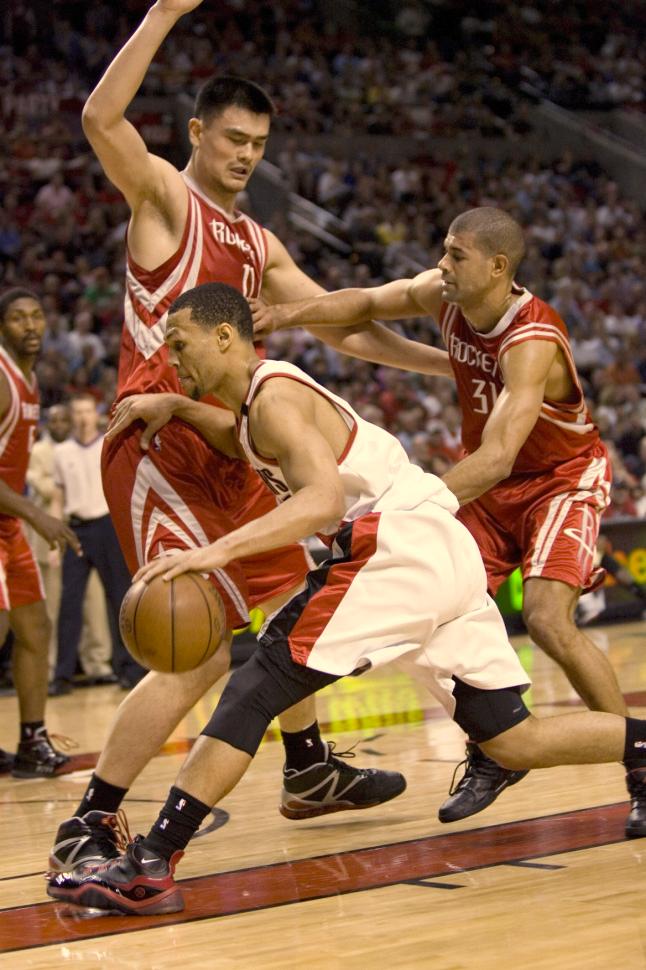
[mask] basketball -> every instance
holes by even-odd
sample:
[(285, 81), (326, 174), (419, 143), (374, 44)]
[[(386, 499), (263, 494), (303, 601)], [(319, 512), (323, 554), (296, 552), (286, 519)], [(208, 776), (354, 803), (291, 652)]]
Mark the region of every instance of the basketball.
[(122, 602), (119, 618), (121, 635), (128, 650), (138, 662), (149, 669), (161, 672), (181, 672), (194, 669), (210, 658), (218, 648), (226, 628), (226, 616), (222, 600), (214, 586), (200, 574), (191, 572), (179, 575), (168, 582), (158, 575), (148, 583), (141, 580), (131, 586)]

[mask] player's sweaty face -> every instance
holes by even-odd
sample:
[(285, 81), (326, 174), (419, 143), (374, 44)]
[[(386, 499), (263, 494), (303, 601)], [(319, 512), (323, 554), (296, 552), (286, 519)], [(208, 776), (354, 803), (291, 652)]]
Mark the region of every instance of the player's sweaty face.
[(41, 304), (36, 300), (30, 297), (20, 297), (9, 304), (0, 327), (3, 342), (9, 351), (17, 357), (34, 355), (39, 352), (45, 327), (45, 316)]
[(437, 264), (442, 274), (442, 296), (445, 301), (462, 305), (484, 293), (490, 284), (491, 261), (477, 245), (472, 233), (454, 234), (448, 233), (444, 243), (445, 253)]
[(230, 193), (237, 193), (244, 189), (256, 166), (263, 157), (270, 126), (269, 116), (264, 114), (259, 115), (235, 106), (231, 106), (209, 120), (208, 124), (201, 124), (198, 132), (193, 131), (198, 140), (196, 162), (200, 178), (215, 188)]

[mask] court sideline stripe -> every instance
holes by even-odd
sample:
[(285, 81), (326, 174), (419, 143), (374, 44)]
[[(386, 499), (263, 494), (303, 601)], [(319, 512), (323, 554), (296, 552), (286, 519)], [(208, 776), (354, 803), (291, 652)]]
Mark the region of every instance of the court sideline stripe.
[(105, 917), (76, 918), (65, 914), (65, 904), (39, 903), (0, 911), (0, 954), (138, 931), (159, 926), (187, 923), (296, 903), (393, 886), (415, 880), (428, 879), (606, 845), (624, 841), (625, 802), (543, 817), (339, 853), (196, 877), (179, 881), (186, 899), (185, 913), (146, 917), (109, 917), (107, 930)]

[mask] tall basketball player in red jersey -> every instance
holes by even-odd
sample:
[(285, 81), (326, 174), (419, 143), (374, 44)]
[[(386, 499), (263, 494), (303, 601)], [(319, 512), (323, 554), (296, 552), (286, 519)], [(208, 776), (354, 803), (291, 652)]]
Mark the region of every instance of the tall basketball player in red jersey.
[[(235, 208), (236, 199), (263, 156), (274, 106), (260, 87), (239, 78), (214, 78), (202, 86), (188, 130), (193, 153), (184, 172), (152, 153), (124, 115), (161, 43), (179, 18), (199, 5), (200, 0), (157, 0), (85, 103), (82, 126), (108, 177), (123, 193), (132, 211), (128, 229), (125, 322), (119, 372), (119, 398), (139, 392), (181, 390), (164, 342), (167, 309), (182, 292), (207, 281), (225, 282), (249, 297), (262, 296), (270, 302), (322, 292), (321, 288), (300, 271), (278, 239)], [(276, 506), (274, 497), (248, 465), (213, 452), (195, 430), (176, 419), (152, 438), (152, 447), (141, 450), (141, 425), (108, 442), (103, 455), (103, 484), (108, 504), (130, 571), (168, 550), (203, 546)], [(207, 665), (185, 675), (148, 674), (124, 701), (76, 816), (61, 826), (50, 864), (61, 867), (90, 858), (105, 858), (105, 832), (133, 780), (196, 701), (229, 668), (228, 650), (223, 646)], [(375, 805), (404, 790), (402, 775), (354, 768), (335, 758), (319, 733), (314, 702), (309, 699), (281, 717), (286, 759), (281, 812), (294, 818)], [(225, 603), (230, 628), (245, 624), (248, 604), (272, 612), (300, 585), (310, 565), (301, 545), (242, 560), (211, 575)], [(191, 396), (195, 390), (188, 382), (182, 389)]]
[[(585, 404), (563, 321), (551, 307), (514, 283), (514, 275), (525, 251), (521, 227), (502, 210), (483, 206), (456, 217), (445, 239), (445, 252), (436, 269), (371, 290), (351, 289), (285, 306), (255, 307), (256, 334), (295, 325), (357, 323), (372, 318), (393, 319), (430, 314), (440, 324), (463, 413), (462, 439), (467, 454), (443, 479), (462, 504), (458, 515), (477, 540), (487, 571), (489, 589), (494, 594), (507, 576), (520, 564), (524, 583), (524, 618), (533, 640), (561, 666), (574, 687), (590, 709), (625, 715), (626, 706), (609, 661), (572, 621), (579, 592), (594, 587), (601, 578), (593, 563), (600, 517), (609, 500), (610, 470), (608, 455)], [(482, 811), (506, 787), (519, 781), (525, 773), (504, 770), (469, 742), (465, 775), (439, 812), (440, 821), (454, 821)], [(627, 784), (633, 803), (626, 830), (628, 836), (646, 836), (646, 774), (627, 762)], [(426, 373), (445, 373), (422, 356), (416, 367)]]
[(47, 692), (50, 624), (45, 607), (43, 586), (37, 563), (25, 537), (21, 520), (27, 521), (52, 547), (64, 549), (66, 542), (79, 551), (78, 538), (62, 521), (46, 514), (23, 495), (30, 450), (34, 440), (40, 412), (38, 386), (32, 369), (40, 348), (46, 320), (41, 304), (31, 291), (16, 287), (0, 296), (0, 642), (4, 640), (10, 627), (14, 635), (12, 666), (20, 716), (20, 740), (15, 758), (0, 749), (0, 772), (12, 771), (15, 777), (50, 777), (60, 772), (69, 760), (52, 746), (43, 722)]

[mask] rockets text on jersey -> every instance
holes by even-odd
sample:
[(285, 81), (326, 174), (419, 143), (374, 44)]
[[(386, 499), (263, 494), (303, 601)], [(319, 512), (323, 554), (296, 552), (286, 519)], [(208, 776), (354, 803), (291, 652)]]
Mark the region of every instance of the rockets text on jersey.
[(267, 245), (263, 228), (242, 212), (227, 213), (208, 198), (187, 174), (183, 173), (189, 194), (188, 213), (181, 242), (175, 254), (155, 269), (148, 271), (137, 265), (129, 254), (127, 260), (125, 306), (125, 320), (119, 364), (118, 396), (154, 391), (179, 391), (180, 387), (174, 370), (168, 363), (168, 353), (164, 341), (167, 313), (172, 302), (181, 294), (198, 285), (216, 281), (232, 286), (249, 298), (259, 296), (267, 257)]
[(485, 334), (478, 333), (466, 319), (459, 308), (452, 304), (443, 304), (440, 313), (442, 334), (457, 382), (458, 396), (463, 418), (462, 439), (467, 453), (473, 453), (480, 445), (485, 425), (504, 386), (501, 361), (509, 349), (525, 341), (546, 340), (555, 343), (561, 351), (576, 392), (574, 402), (543, 401), (537, 422), (517, 456), (512, 474), (546, 471), (561, 463), (585, 453), (599, 444), (599, 434), (587, 408), (571, 350), (566, 326), (555, 310), (526, 290), (515, 287), (517, 298), (493, 329)]

